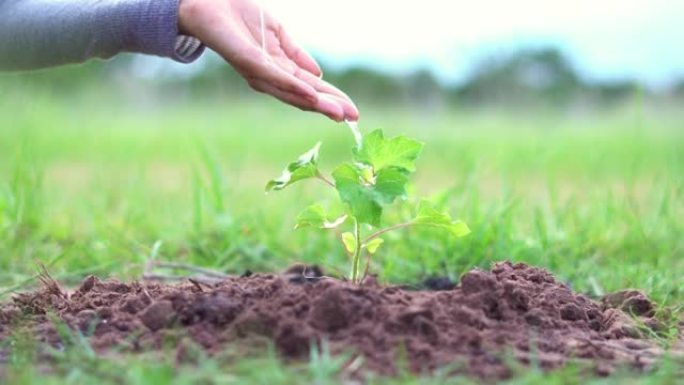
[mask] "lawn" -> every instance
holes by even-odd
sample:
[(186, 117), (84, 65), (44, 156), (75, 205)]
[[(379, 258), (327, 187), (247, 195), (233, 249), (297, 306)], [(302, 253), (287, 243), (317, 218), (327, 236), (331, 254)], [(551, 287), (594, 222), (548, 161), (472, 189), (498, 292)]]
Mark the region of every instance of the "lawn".
[[(320, 140), (323, 144), (321, 162), (324, 171), (346, 158), (354, 139), (345, 126), (280, 106), (263, 98), (242, 100), (207, 100), (156, 102), (144, 98), (91, 95), (63, 98), (57, 93), (18, 91), (0, 101), (0, 299), (7, 300), (12, 292), (35, 288), (35, 273), (40, 262), (64, 285), (76, 285), (88, 274), (133, 280), (140, 277), (149, 258), (186, 263), (234, 274), (251, 271), (277, 271), (297, 262), (318, 264), (333, 274), (347, 275), (349, 262), (331, 235), (308, 230), (292, 231), (296, 214), (310, 203), (336, 198), (322, 186), (304, 183), (282, 192), (263, 193), (266, 181), (278, 175), (285, 164)], [(631, 106), (609, 111), (564, 113), (532, 110), (528, 113), (475, 110), (409, 110), (362, 107), (361, 129), (383, 128), (388, 135), (406, 134), (427, 143), (412, 190), (418, 195), (426, 195), (469, 224), (472, 234), (455, 242), (438, 233), (409, 229), (389, 236), (371, 268), (387, 283), (412, 283), (431, 275), (448, 275), (455, 279), (472, 267), (488, 267), (493, 261), (510, 260), (547, 268), (578, 291), (595, 296), (626, 288), (641, 289), (659, 304), (679, 312), (684, 304), (684, 221), (684, 115), (676, 110)], [(1, 357), (0, 377), (13, 384), (158, 383), (335, 383), (340, 361), (321, 352), (313, 352), (311, 362), (285, 365), (271, 352), (243, 359), (235, 351), (209, 360), (199, 356), (196, 364), (175, 368), (174, 355), (95, 357), (81, 338), (57, 353), (50, 370), (36, 361), (30, 338), (19, 333), (13, 341), (0, 341), (20, 346), (11, 357)], [(676, 383), (683, 367), (666, 362), (656, 373), (640, 376), (627, 375), (594, 380), (598, 383)], [(548, 375), (533, 369), (522, 370), (515, 383), (586, 383), (575, 367)], [(406, 217), (413, 208), (413, 202), (400, 203), (390, 216)], [(408, 375), (397, 379), (378, 381), (406, 384), (428, 382)], [(449, 379), (434, 376), (434, 384), (469, 382), (464, 378)]]

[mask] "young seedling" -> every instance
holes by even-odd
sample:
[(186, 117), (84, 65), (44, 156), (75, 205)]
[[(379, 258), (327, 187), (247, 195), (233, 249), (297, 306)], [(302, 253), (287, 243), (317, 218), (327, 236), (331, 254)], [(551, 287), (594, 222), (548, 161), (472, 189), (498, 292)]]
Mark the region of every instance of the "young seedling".
[[(336, 218), (330, 218), (323, 206), (315, 204), (304, 209), (297, 217), (295, 229), (310, 227), (322, 229), (336, 229), (350, 221), (353, 231), (341, 233), (340, 239), (352, 262), (350, 278), (352, 282), (359, 283), (368, 272), (371, 257), (376, 253), (384, 241), (381, 236), (390, 231), (412, 226), (425, 226), (439, 228), (448, 232), (455, 238), (467, 235), (470, 231), (465, 222), (452, 220), (448, 214), (438, 211), (426, 200), (421, 200), (417, 209), (417, 216), (406, 222), (382, 227), (382, 216), (384, 208), (390, 205), (398, 199), (407, 199), (406, 187), (410, 176), (415, 170), (415, 163), (423, 148), (423, 143), (403, 136), (387, 139), (381, 130), (376, 130), (363, 136), (359, 144), (352, 152), (352, 162), (346, 162), (336, 167), (329, 179), (319, 170), (318, 162), (320, 142), (288, 166), (279, 177), (268, 182), (265, 191), (281, 190), (292, 184), (305, 179), (317, 179), (336, 190), (345, 207), (344, 214)], [(367, 260), (363, 275), (361, 271), (361, 256), (364, 249), (367, 254)], [(370, 229), (370, 233), (364, 235), (364, 227)]]

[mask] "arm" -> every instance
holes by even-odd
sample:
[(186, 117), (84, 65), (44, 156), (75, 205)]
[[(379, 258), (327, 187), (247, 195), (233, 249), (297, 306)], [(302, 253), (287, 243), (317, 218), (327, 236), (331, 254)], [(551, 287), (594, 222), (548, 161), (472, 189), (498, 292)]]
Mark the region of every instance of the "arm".
[(93, 57), (108, 58), (120, 52), (133, 52), (168, 57), (181, 62), (191, 62), (201, 54), (203, 47), (197, 39), (178, 34), (178, 0), (0, 0), (0, 70), (27, 70), (85, 61)]
[(268, 14), (264, 14), (264, 30), (266, 53), (262, 51), (260, 9), (253, 0), (0, 0), (0, 70), (25, 70), (81, 62), (93, 57), (108, 58), (120, 52), (134, 52), (169, 57), (181, 62), (191, 62), (203, 52), (202, 42), (217, 52), (240, 73), (255, 90), (269, 94), (284, 102), (304, 110), (319, 112), (337, 121), (358, 119), (358, 111), (347, 95), (321, 79), (322, 74), (317, 63), (289, 37), (281, 24)]

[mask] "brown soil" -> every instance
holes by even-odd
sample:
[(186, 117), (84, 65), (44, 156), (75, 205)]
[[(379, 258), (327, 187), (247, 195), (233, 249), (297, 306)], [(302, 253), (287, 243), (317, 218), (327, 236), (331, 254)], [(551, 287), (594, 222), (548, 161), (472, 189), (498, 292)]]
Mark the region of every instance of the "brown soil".
[[(528, 365), (534, 362), (546, 370), (560, 367), (569, 362), (585, 362), (600, 375), (610, 374), (617, 366), (626, 365), (641, 370), (650, 368), (662, 353), (657, 344), (647, 338), (630, 313), (643, 325), (657, 332), (661, 326), (654, 318), (654, 305), (642, 294), (635, 291), (620, 292), (596, 301), (575, 292), (544, 270), (522, 264), (498, 263), (490, 271), (474, 270), (466, 273), (457, 287), (439, 291), (413, 291), (398, 287), (380, 286), (371, 278), (361, 286), (321, 276), (320, 271), (304, 274), (294, 268), (280, 275), (257, 275), (230, 278), (212, 285), (192, 284), (125, 283), (88, 277), (76, 291), (68, 293), (49, 280), (41, 291), (15, 296), (12, 302), (0, 305), (0, 341), (6, 339), (16, 325), (28, 326), (44, 343), (59, 347), (63, 343), (54, 326), (55, 315), (72, 328), (90, 336), (90, 343), (97, 352), (105, 354), (113, 348), (135, 351), (158, 349), (169, 340), (169, 335), (182, 335), (211, 353), (218, 353), (230, 347), (247, 347), (259, 338), (271, 340), (285, 359), (307, 359), (311, 345), (326, 341), (333, 353), (351, 352), (347, 375), (358, 377), (366, 370), (389, 375), (395, 374), (401, 357), (412, 371), (425, 373), (448, 364), (456, 372), (492, 379), (512, 376), (512, 362)], [(186, 344), (178, 342), (178, 358), (183, 359)]]

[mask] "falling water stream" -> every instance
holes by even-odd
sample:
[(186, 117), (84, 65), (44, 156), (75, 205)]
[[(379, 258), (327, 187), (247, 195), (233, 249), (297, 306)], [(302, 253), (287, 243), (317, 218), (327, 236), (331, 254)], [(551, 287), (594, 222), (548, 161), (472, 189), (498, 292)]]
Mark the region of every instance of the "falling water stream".
[(265, 29), (265, 23), (264, 10), (263, 5), (261, 1), (258, 2), (259, 7), (260, 17), (261, 41), (261, 43), (262, 51), (265, 57), (268, 57), (266, 48)]
[(345, 120), (346, 123), (349, 127), (350, 128), (355, 140), (357, 147), (360, 149), (362, 145), (362, 136), (358, 125), (358, 121)]

